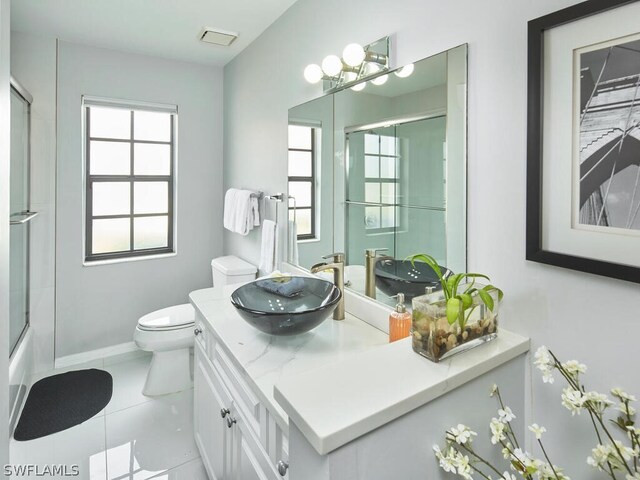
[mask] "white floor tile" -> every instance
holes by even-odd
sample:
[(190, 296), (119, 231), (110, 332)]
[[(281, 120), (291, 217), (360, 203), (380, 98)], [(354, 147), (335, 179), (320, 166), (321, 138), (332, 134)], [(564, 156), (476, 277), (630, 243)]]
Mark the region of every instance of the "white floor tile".
[(132, 360), (143, 357), (151, 357), (152, 353), (147, 351), (139, 350), (134, 351), (125, 353), (104, 358), (104, 366), (106, 367), (120, 363)]
[[(21, 465), (34, 464), (42, 467), (46, 465), (78, 465), (80, 474), (76, 478), (84, 480), (105, 480), (107, 476), (107, 470), (105, 440), (105, 417), (95, 417), (83, 423), (58, 433), (30, 441), (20, 442), (14, 440), (10, 441), (10, 460), (12, 465)], [(43, 476), (16, 476), (16, 478), (43, 478)]]
[(196, 460), (192, 461), (153, 477), (154, 480), (209, 480), (203, 464), (200, 458)]
[(142, 480), (167, 471), (174, 467), (196, 459), (200, 457), (193, 439), (192, 417), (193, 405), (193, 394), (191, 390), (181, 393), (155, 398), (138, 405), (106, 415), (107, 470), (109, 479), (118, 479), (123, 477), (138, 480)]
[(142, 391), (152, 356), (146, 355), (141, 357), (136, 358), (104, 367), (113, 377), (113, 394), (111, 400), (105, 409), (107, 414), (122, 410), (151, 400), (151, 397), (143, 396)]

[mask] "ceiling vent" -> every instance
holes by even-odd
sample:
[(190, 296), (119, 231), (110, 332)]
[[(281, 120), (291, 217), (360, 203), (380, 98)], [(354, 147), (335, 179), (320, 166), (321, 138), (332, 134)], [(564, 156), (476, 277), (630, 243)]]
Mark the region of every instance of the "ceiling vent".
[(237, 39), (238, 35), (237, 33), (225, 31), (224, 30), (209, 28), (204, 28), (200, 36), (200, 40), (204, 42), (222, 46), (229, 46)]

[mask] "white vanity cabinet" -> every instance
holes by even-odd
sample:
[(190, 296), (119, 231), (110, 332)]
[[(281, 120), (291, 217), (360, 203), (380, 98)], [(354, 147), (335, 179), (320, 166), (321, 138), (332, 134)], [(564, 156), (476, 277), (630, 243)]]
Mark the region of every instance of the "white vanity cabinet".
[(194, 364), (194, 436), (210, 480), (280, 480), (289, 476), (278, 474), (276, 463), (287, 460), (287, 441), (286, 436), (246, 384), (211, 330), (202, 318), (197, 318)]

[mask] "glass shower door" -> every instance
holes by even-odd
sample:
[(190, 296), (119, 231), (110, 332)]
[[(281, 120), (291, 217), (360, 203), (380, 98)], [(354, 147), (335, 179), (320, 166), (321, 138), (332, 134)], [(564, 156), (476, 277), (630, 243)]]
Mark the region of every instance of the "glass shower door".
[(29, 211), (29, 127), (30, 101), (27, 94), (22, 95), (20, 91), (12, 85), (11, 92), (11, 148), (10, 171), (10, 307), (9, 344), (11, 355), (16, 348), (29, 322), (29, 239), (30, 221), (36, 214)]

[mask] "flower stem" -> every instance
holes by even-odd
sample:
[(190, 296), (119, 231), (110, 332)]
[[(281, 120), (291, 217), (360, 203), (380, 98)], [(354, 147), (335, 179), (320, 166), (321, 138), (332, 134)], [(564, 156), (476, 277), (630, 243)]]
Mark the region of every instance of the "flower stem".
[[(632, 477), (634, 473), (624, 459), (620, 450), (607, 428), (600, 415), (591, 404), (591, 402), (587, 400), (584, 404), (588, 411), (594, 415), (606, 435), (617, 453), (620, 461), (628, 472)], [(584, 393), (585, 389), (584, 386), (579, 384), (564, 368), (553, 352), (549, 350), (549, 352), (553, 359), (556, 367), (571, 386), (576, 390)], [(611, 465), (609, 465), (610, 469)]]
[(499, 475), (502, 476), (502, 473), (498, 471), (495, 467), (486, 460), (469, 448), (466, 445), (462, 444), (457, 444), (461, 447), (468, 453), (472, 455), (482, 462)]
[(550, 466), (551, 470), (552, 470), (554, 475), (557, 480), (560, 480), (553, 464), (549, 458), (549, 457), (540, 439), (538, 439), (538, 442), (545, 457), (545, 458)]
[[(520, 448), (516, 437), (511, 426), (510, 422), (506, 422), (509, 428), (507, 429), (507, 433), (511, 435), (510, 441), (511, 440), (512, 441), (516, 448)], [(496, 394), (497, 396), (502, 409), (505, 410), (505, 406), (502, 399), (500, 392), (499, 387), (496, 387)]]

